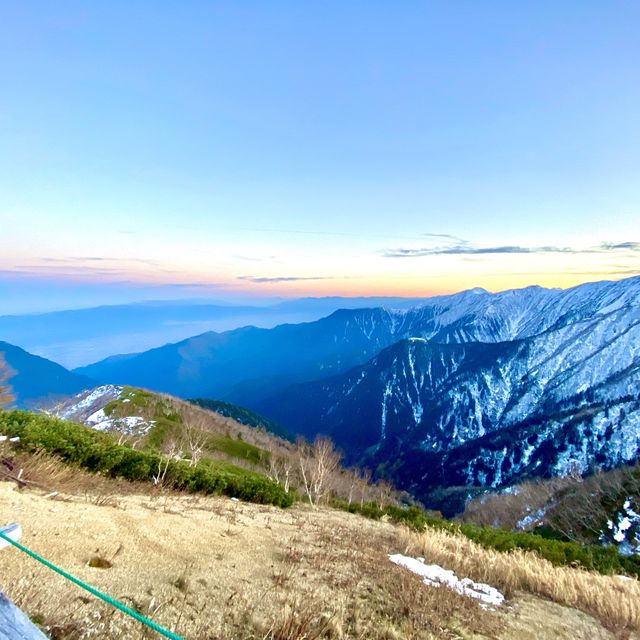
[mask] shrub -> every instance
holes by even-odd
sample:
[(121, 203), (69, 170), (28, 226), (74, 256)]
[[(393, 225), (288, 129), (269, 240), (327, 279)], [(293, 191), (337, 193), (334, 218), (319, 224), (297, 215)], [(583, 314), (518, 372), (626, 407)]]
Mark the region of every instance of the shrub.
[(228, 463), (204, 460), (192, 467), (187, 462), (167, 459), (152, 451), (138, 451), (125, 444), (118, 444), (110, 435), (96, 431), (81, 425), (23, 411), (0, 412), (0, 432), (7, 435), (20, 437), (20, 446), (29, 451), (43, 450), (59, 457), (67, 463), (74, 464), (96, 473), (131, 480), (152, 481), (162, 464), (167, 466), (164, 484), (172, 488), (208, 494), (222, 494), (253, 502), (274, 504), (283, 507), (291, 506), (296, 496), (269, 479), (257, 473), (245, 470)]

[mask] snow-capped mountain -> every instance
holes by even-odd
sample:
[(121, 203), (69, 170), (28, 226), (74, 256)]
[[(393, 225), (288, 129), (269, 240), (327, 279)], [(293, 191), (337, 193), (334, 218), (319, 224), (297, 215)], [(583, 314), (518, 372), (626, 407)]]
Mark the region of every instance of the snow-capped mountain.
[(502, 485), (524, 476), (565, 474), (574, 469), (584, 473), (597, 466), (608, 468), (637, 459), (640, 449), (640, 278), (613, 283), (596, 283), (564, 292), (530, 289), (493, 296), (482, 291), (463, 293), (460, 308), (432, 305), (395, 316), (407, 331), (420, 334), (394, 344), (366, 363), (336, 377), (296, 386), (264, 402), (258, 409), (293, 430), (307, 434), (328, 433), (355, 460), (382, 466), (396, 481), (419, 496), (438, 485)]
[(479, 289), (429, 299), (414, 307), (401, 309), (381, 308), (342, 310), (316, 322), (281, 326), (268, 330), (249, 327), (220, 334), (210, 333), (137, 355), (115, 357), (81, 370), (104, 383), (130, 384), (186, 396), (225, 398), (257, 410), (295, 432), (311, 436), (321, 432), (332, 435), (351, 460), (370, 463), (419, 496), (440, 485), (503, 485), (524, 476), (566, 473), (574, 469), (584, 472), (596, 466), (611, 467), (637, 458), (640, 447), (640, 276), (619, 281), (590, 283), (567, 290), (532, 287), (495, 294)]
[(429, 298), (417, 306), (406, 309), (377, 308), (340, 310), (318, 321), (265, 329), (247, 327), (223, 333), (209, 332), (178, 343), (137, 354), (113, 357), (75, 371), (103, 383), (128, 384), (187, 397), (223, 398), (255, 409), (262, 400), (295, 383), (327, 378), (365, 363), (384, 349), (403, 339), (418, 336), (439, 344), (476, 342), (491, 343), (527, 338), (551, 329), (570, 325), (580, 320), (608, 314), (615, 309), (637, 305), (640, 301), (640, 276), (616, 282), (598, 282), (564, 290), (533, 287), (494, 294), (476, 289), (453, 295)]

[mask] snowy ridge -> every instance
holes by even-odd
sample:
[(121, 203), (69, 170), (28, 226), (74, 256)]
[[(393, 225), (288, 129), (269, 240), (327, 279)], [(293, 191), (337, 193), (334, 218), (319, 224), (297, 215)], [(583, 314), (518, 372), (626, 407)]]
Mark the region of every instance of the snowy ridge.
[(53, 411), (55, 415), (61, 418), (78, 422), (84, 422), (97, 411), (105, 406), (108, 402), (118, 399), (123, 391), (123, 387), (115, 385), (103, 385), (83, 392), (57, 406)]
[[(328, 433), (353, 459), (373, 466), (390, 464), (395, 482), (420, 497), (433, 487), (471, 485), (500, 487), (529, 476), (560, 475), (610, 468), (636, 460), (640, 455), (640, 277), (620, 281), (589, 284), (565, 291), (530, 288), (493, 295), (483, 291), (433, 299), (419, 307), (406, 310), (368, 310), (383, 326), (404, 336), (365, 364), (328, 380), (300, 385), (274, 399), (263, 412), (305, 434)], [(373, 336), (376, 330), (369, 322), (363, 324)]]
[(54, 409), (52, 413), (58, 417), (83, 424), (99, 431), (111, 431), (128, 435), (145, 435), (156, 422), (140, 416), (117, 416), (107, 415), (105, 408), (112, 401), (119, 400), (124, 404), (128, 404), (130, 399), (123, 387), (115, 385), (103, 385), (92, 390), (81, 393), (63, 403)]

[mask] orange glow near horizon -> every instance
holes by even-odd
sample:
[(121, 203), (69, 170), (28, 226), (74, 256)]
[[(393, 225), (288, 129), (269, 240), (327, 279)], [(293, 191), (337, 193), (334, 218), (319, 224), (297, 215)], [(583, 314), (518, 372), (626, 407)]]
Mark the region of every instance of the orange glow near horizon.
[(31, 260), (27, 268), (16, 267), (17, 256), (4, 254), (0, 259), (1, 276), (17, 282), (35, 280), (66, 286), (77, 286), (100, 288), (157, 289), (162, 297), (171, 296), (172, 286), (179, 297), (200, 297), (241, 296), (261, 298), (276, 297), (286, 298), (336, 296), (349, 297), (427, 297), (450, 294), (477, 287), (493, 292), (536, 285), (549, 288), (569, 288), (589, 281), (614, 280), (640, 274), (640, 261), (637, 253), (534, 253), (483, 255), (430, 255), (418, 257), (391, 258), (372, 251), (360, 251), (351, 256), (346, 248), (333, 248), (330, 255), (326, 247), (309, 249), (306, 254), (300, 249), (282, 251), (279, 259), (246, 260), (230, 254), (204, 255), (185, 247), (169, 259), (155, 252), (147, 251), (145, 257), (136, 257), (131, 254), (108, 258), (58, 257)]

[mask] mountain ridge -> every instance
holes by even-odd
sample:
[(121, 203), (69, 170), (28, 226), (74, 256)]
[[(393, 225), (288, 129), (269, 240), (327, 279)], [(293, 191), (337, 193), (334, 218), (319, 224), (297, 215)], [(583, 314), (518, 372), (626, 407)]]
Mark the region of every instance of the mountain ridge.
[(456, 294), (428, 299), (416, 307), (397, 309), (382, 307), (337, 311), (326, 317), (313, 322), (280, 325), (272, 329), (243, 328), (221, 333), (209, 332), (141, 353), (114, 357), (74, 370), (104, 383), (132, 384), (189, 397), (196, 396), (218, 398), (251, 406), (258, 398), (242, 391), (249, 381), (258, 380), (268, 387), (263, 398), (288, 386), (275, 379), (282, 375), (291, 383), (308, 381), (347, 371), (350, 367), (362, 364), (384, 348), (405, 337), (423, 337), (438, 343), (483, 342), (500, 342), (534, 335), (554, 326), (560, 326), (594, 314), (629, 297), (640, 301), (640, 276), (624, 280), (590, 283), (566, 290), (531, 287), (494, 294), (470, 290)]
[[(303, 434), (327, 433), (357, 461), (373, 467), (395, 461), (390, 477), (418, 496), (437, 484), (498, 486), (531, 476), (567, 474), (573, 466), (584, 474), (599, 465), (606, 469), (635, 460), (640, 450), (640, 317), (637, 306), (626, 305), (573, 323), (561, 325), (531, 337), (506, 342), (441, 344), (415, 338), (403, 340), (384, 350), (367, 363), (338, 376), (293, 387), (257, 406), (260, 412)], [(587, 416), (592, 421), (576, 433), (570, 426)], [(447, 464), (447, 472), (432, 472)], [(510, 433), (513, 443), (503, 443)]]
[(10, 370), (10, 375), (7, 382), (15, 396), (17, 407), (24, 407), (38, 406), (78, 392), (93, 385), (92, 381), (87, 377), (71, 372), (60, 365), (45, 358), (32, 354), (22, 348), (0, 340), (0, 352), (4, 357)]

